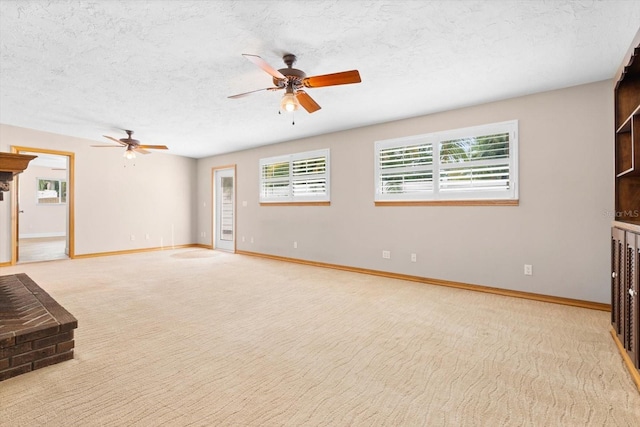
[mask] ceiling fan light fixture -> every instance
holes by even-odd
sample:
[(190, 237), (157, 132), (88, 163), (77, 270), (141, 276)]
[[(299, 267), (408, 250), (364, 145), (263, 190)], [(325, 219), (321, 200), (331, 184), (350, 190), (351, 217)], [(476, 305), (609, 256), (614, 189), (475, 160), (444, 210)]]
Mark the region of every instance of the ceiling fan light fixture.
[(299, 109), (299, 104), (295, 94), (291, 92), (286, 92), (282, 98), (280, 106), (283, 111), (288, 112), (293, 112)]
[(130, 160), (135, 158), (135, 152), (130, 148), (132, 147), (128, 147), (124, 154), (124, 156), (125, 158)]

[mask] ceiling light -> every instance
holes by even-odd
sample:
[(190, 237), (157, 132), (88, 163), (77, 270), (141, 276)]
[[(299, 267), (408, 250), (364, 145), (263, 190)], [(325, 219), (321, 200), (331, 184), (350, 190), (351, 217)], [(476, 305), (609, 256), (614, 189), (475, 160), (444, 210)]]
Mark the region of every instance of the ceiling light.
[(295, 111), (299, 108), (299, 104), (296, 98), (294, 93), (290, 92), (287, 92), (283, 97), (280, 105), (282, 110), (287, 112), (291, 112)]
[(130, 148), (132, 147), (128, 147), (124, 154), (124, 157), (127, 159), (134, 159), (135, 157), (135, 152)]

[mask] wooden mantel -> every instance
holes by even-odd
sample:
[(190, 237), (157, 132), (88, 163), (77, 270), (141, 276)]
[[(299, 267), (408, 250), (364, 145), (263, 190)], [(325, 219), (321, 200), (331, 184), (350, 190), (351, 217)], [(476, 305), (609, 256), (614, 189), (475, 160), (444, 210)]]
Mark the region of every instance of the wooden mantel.
[(0, 201), (3, 201), (3, 192), (9, 190), (9, 182), (13, 180), (14, 175), (21, 173), (28, 167), (29, 162), (38, 156), (9, 153), (0, 152)]
[(20, 173), (26, 169), (29, 162), (38, 156), (13, 153), (0, 152), (0, 172), (12, 172), (13, 175)]

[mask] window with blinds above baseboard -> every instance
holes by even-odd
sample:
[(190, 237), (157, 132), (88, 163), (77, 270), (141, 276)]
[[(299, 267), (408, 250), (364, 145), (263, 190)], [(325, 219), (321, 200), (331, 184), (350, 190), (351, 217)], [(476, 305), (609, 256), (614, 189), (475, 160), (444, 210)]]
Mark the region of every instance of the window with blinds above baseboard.
[(260, 159), (260, 183), (261, 187), (260, 198), (260, 203), (330, 202), (329, 173), (329, 149), (320, 150)]
[(375, 142), (375, 202), (398, 202), (518, 201), (517, 155), (518, 149), (518, 121), (510, 121)]

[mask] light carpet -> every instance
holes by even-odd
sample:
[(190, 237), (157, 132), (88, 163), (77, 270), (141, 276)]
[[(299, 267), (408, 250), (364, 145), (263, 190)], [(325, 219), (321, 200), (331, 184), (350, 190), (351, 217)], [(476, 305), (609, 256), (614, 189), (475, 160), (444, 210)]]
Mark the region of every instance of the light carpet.
[(0, 269), (0, 275), (25, 272), (77, 318), (75, 359), (0, 382), (0, 426), (527, 426), (637, 426), (640, 419), (640, 397), (610, 336), (609, 313), (578, 308), (206, 250), (193, 248), (117, 256), (28, 264)]

